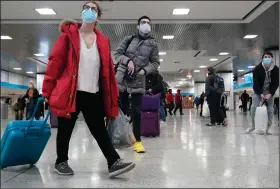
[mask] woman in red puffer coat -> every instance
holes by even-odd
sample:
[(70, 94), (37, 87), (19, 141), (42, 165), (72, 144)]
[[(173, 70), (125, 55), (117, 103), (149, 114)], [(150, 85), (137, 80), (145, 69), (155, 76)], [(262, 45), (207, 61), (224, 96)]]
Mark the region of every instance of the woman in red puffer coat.
[(68, 164), (68, 156), (69, 142), (79, 113), (82, 112), (90, 131), (95, 138), (97, 142), (108, 162), (109, 176), (111, 178), (131, 170), (135, 167), (135, 163), (126, 163), (122, 161), (112, 145), (104, 124), (104, 117), (113, 118), (118, 115), (118, 91), (116, 83), (113, 63), (110, 52), (109, 39), (95, 28), (97, 21), (101, 15), (101, 10), (99, 6), (96, 2), (87, 2), (83, 7), (81, 16), (83, 21), (81, 24), (74, 21), (66, 21), (59, 27), (62, 33), (56, 42), (50, 55), (48, 64), (43, 83), (43, 96), (47, 98), (52, 112), (58, 116), (57, 149), (57, 158), (54, 169), (58, 174), (65, 175), (75, 174)]

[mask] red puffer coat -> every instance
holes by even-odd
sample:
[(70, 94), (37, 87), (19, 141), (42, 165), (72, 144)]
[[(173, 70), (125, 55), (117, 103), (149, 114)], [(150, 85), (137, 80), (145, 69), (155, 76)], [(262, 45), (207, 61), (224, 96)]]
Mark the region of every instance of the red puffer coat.
[[(49, 104), (53, 113), (61, 117), (70, 118), (71, 112), (76, 112), (76, 104), (77, 78), (80, 56), (80, 39), (78, 30), (81, 24), (74, 21), (66, 21), (59, 27), (62, 33), (56, 42), (50, 55), (49, 60), (42, 87), (43, 96), (49, 100)], [(95, 29), (97, 44), (101, 60), (100, 75), (100, 90), (103, 96), (105, 115), (109, 118), (115, 118), (118, 114), (118, 94), (119, 94), (116, 82), (113, 62), (110, 51), (109, 39), (96, 29)]]

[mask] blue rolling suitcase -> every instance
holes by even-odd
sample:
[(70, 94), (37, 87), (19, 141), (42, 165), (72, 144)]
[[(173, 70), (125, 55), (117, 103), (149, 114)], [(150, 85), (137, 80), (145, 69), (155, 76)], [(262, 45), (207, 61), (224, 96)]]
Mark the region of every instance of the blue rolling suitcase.
[(43, 98), (39, 98), (32, 116), (30, 120), (18, 120), (9, 122), (6, 128), (1, 141), (1, 169), (11, 166), (15, 166), (28, 164), (32, 165), (36, 163), (39, 159), (51, 135), (51, 130), (49, 125), (47, 121), (50, 114), (50, 110), (44, 120), (33, 120), (36, 112), (40, 103), (45, 99)]

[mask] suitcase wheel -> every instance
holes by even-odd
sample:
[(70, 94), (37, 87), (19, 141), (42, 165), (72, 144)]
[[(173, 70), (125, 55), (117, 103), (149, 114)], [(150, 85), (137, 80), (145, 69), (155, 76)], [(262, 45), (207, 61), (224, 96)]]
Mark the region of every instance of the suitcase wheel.
[(30, 164), (30, 168), (32, 168), (34, 165), (35, 164)]

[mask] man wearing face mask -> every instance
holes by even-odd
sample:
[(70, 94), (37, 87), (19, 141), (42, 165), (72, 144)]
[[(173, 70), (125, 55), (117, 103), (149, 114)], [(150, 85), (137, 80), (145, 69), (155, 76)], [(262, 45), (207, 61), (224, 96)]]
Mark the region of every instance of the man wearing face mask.
[(137, 30), (135, 34), (125, 37), (121, 42), (116, 50), (115, 57), (119, 65), (117, 69), (116, 78), (120, 92), (119, 98), (121, 110), (126, 114), (127, 113), (128, 101), (129, 95), (131, 94), (132, 115), (133, 125), (133, 130), (135, 137), (137, 141), (134, 146), (134, 150), (138, 153), (144, 153), (145, 150), (141, 142), (141, 111), (142, 97), (145, 92), (145, 76), (153, 72), (158, 68), (160, 63), (159, 61), (158, 46), (154, 39), (151, 35), (151, 22), (150, 18), (146, 16), (142, 16), (138, 21)]
[(253, 86), (254, 94), (252, 98), (252, 110), (251, 108), (252, 114), (251, 112), (252, 118), (252, 125), (251, 127), (247, 129), (246, 133), (250, 133), (255, 130), (255, 118), (256, 108), (262, 104), (264, 103), (267, 104), (268, 123), (267, 122), (266, 134), (270, 134), (269, 130), (270, 130), (272, 124), (273, 114), (274, 95), (276, 91), (279, 86), (279, 70), (278, 66), (276, 66), (272, 59), (273, 59), (273, 54), (270, 52), (265, 52), (264, 56), (263, 57), (263, 61), (257, 66), (256, 67), (253, 72), (253, 80), (254, 84)]

